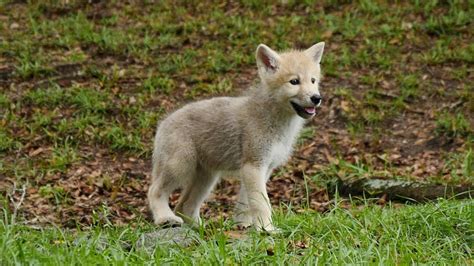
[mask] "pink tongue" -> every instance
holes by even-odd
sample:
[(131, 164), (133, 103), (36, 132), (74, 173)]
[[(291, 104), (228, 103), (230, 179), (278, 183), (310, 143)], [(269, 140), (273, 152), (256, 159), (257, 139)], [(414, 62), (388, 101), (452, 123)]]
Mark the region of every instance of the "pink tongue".
[(307, 113), (312, 114), (316, 113), (315, 112), (315, 108), (313, 107), (305, 107), (304, 109)]

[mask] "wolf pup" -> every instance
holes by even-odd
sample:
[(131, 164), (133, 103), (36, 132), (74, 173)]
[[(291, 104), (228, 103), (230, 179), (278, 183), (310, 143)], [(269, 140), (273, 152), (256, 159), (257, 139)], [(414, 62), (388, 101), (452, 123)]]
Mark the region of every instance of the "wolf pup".
[[(320, 77), (320, 63), (325, 43), (321, 42), (303, 51), (291, 51), (278, 53), (263, 44), (259, 45), (256, 51), (256, 59), (261, 82), (249, 91), (247, 95), (239, 97), (217, 97), (188, 104), (170, 115), (159, 124), (154, 142), (152, 180), (148, 193), (149, 204), (156, 224), (200, 223), (199, 208), (221, 176), (235, 176), (240, 178), (241, 186), (236, 206), (235, 221), (242, 226), (254, 226), (260, 230), (271, 231), (275, 229), (272, 223), (271, 207), (266, 189), (266, 183), (273, 169), (286, 162), (292, 151), (292, 147), (305, 122), (313, 117), (322, 100), (318, 88)], [(169, 196), (177, 188), (183, 189), (174, 214), (169, 205)]]

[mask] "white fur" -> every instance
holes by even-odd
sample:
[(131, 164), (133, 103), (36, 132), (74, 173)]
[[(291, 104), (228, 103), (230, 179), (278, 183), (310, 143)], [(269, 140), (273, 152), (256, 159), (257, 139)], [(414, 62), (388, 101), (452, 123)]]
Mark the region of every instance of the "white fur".
[[(156, 224), (169, 223), (200, 223), (199, 208), (221, 176), (232, 174), (238, 175), (241, 181), (241, 188), (236, 206), (236, 221), (244, 226), (253, 225), (258, 228), (270, 231), (274, 229), (271, 216), (271, 208), (266, 189), (266, 183), (273, 169), (285, 163), (291, 154), (294, 143), (306, 119), (310, 119), (312, 114), (302, 113), (301, 109), (315, 107), (310, 98), (314, 95), (319, 95), (318, 84), (320, 78), (319, 62), (322, 55), (324, 44), (320, 43), (305, 51), (292, 51), (279, 54), (264, 45), (258, 45), (256, 56), (261, 84), (251, 89), (247, 96), (235, 97), (218, 97), (189, 104), (178, 110), (161, 122), (157, 130), (154, 144), (152, 182), (148, 194), (149, 203)], [(168, 202), (170, 193), (177, 188), (182, 188), (182, 195), (174, 213), (170, 208)], [(301, 82), (297, 85), (290, 84), (290, 80), (296, 78)]]

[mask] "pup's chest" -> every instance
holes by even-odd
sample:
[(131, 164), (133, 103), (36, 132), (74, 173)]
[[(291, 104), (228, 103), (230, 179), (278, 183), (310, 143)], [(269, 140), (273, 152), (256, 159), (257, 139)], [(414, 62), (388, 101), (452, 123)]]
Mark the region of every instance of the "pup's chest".
[(270, 151), (270, 167), (273, 168), (277, 167), (283, 164), (288, 160), (290, 155), (291, 155), (292, 149), (292, 141), (280, 141), (272, 144)]
[(270, 167), (273, 168), (277, 167), (283, 164), (287, 161), (290, 156), (291, 152), (292, 149), (290, 145), (285, 145), (285, 143), (280, 142), (278, 143), (273, 144), (270, 150)]
[(293, 150), (293, 146), (299, 132), (303, 124), (300, 120), (294, 120), (289, 123), (287, 127), (283, 128), (284, 129), (277, 133), (272, 136), (276, 137), (270, 142), (267, 159), (269, 159), (269, 167), (272, 169), (281, 165), (285, 163), (289, 158)]

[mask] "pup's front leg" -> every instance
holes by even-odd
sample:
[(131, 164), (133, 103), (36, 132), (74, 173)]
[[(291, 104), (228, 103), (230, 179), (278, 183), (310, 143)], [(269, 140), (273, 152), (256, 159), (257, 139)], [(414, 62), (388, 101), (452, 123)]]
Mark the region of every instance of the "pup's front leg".
[(234, 212), (234, 221), (239, 225), (244, 227), (248, 227), (252, 225), (252, 217), (249, 208), (248, 203), (248, 199), (246, 190), (242, 180), (241, 181), (240, 191), (239, 193)]
[(272, 223), (271, 211), (271, 207), (266, 188), (266, 175), (267, 169), (264, 167), (259, 167), (251, 164), (247, 164), (242, 168), (241, 179), (247, 195), (248, 209), (252, 217), (252, 224), (259, 230), (274, 231), (275, 229)]

